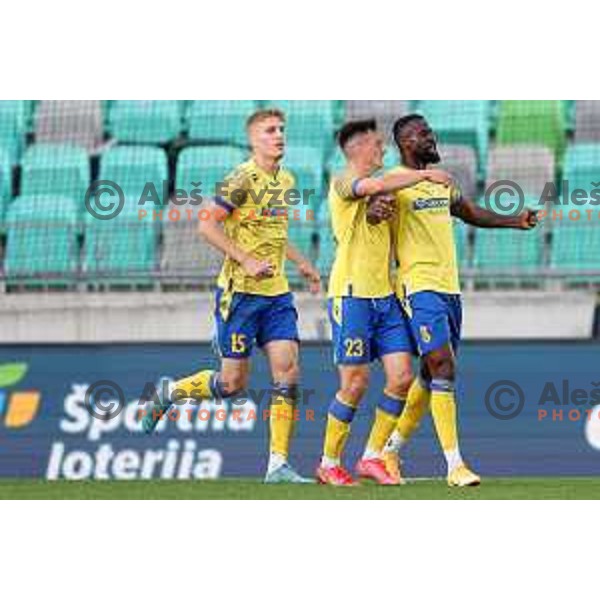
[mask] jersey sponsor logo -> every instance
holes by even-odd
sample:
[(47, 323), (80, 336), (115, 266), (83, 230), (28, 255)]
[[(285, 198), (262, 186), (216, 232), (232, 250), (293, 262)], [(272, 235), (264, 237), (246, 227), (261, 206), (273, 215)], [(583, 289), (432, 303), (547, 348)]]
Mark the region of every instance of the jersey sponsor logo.
[(448, 198), (429, 198), (425, 199), (418, 199), (413, 202), (413, 211), (429, 210), (433, 210), (448, 207), (449, 203)]

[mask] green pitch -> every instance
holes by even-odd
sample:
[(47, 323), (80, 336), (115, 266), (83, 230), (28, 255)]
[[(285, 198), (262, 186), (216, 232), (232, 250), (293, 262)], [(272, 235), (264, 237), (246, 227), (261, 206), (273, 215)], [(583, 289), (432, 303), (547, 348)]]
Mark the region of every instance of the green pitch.
[(481, 488), (449, 489), (443, 480), (434, 481), (428, 480), (412, 481), (400, 488), (385, 488), (367, 484), (352, 489), (337, 489), (315, 485), (266, 485), (254, 480), (180, 481), (84, 481), (0, 480), (0, 499), (239, 499), (374, 500), (438, 500), (461, 499), (475, 500), (508, 499), (600, 499), (600, 478), (508, 478), (504, 479), (485, 479)]

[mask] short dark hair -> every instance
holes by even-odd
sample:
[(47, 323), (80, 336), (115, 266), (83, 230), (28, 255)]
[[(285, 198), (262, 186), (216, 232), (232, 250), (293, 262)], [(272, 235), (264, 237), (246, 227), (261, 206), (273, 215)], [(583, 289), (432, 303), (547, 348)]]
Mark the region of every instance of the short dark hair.
[(414, 122), (420, 121), (425, 122), (426, 120), (424, 116), (416, 113), (411, 113), (398, 118), (395, 122), (393, 126), (393, 136), (396, 143), (399, 146), (400, 139), (402, 134), (405, 127)]
[(347, 144), (357, 135), (373, 131), (377, 131), (377, 124), (375, 119), (366, 119), (362, 120), (357, 120), (348, 122), (341, 127), (337, 134), (337, 139), (340, 147), (343, 151)]

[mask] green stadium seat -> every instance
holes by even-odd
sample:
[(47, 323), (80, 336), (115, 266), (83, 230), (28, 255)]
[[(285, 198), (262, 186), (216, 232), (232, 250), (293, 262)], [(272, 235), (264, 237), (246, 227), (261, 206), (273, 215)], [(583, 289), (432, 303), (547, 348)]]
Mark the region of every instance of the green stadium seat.
[(238, 165), (248, 159), (247, 153), (237, 148), (229, 146), (210, 146), (206, 147), (195, 147), (187, 148), (181, 152), (178, 159), (176, 173), (176, 188), (184, 190), (189, 194), (194, 188), (193, 183), (201, 182), (201, 192), (203, 197), (212, 198), (216, 193), (216, 184), (223, 181), (225, 177)]
[(477, 229), (475, 236), (473, 265), (482, 275), (487, 271), (494, 271), (513, 272), (517, 275), (529, 272), (533, 273), (542, 266), (543, 246), (543, 239), (542, 228), (530, 231), (522, 231), (510, 229)]
[(320, 153), (313, 148), (307, 147), (295, 147), (289, 149), (285, 156), (284, 165), (295, 177), (295, 184), (296, 188), (302, 196), (302, 200), (294, 207), (304, 211), (311, 210), (315, 215), (319, 207), (326, 197), (324, 165)]
[(5, 264), (5, 271), (8, 283), (29, 279), (27, 283), (47, 285), (72, 283), (78, 271), (79, 249), (77, 237), (78, 233), (78, 217), (76, 203), (72, 198), (63, 198), (52, 196), (18, 197), (9, 207), (6, 218), (7, 240)]
[(45, 195), (59, 197), (72, 197), (79, 207), (83, 206), (85, 195), (90, 183), (90, 168), (87, 153), (82, 149), (76, 147), (54, 144), (34, 144), (27, 149), (23, 157), (21, 165), (21, 196), (34, 196)]
[(234, 144), (247, 147), (246, 122), (248, 118), (258, 107), (258, 103), (253, 100), (194, 100), (189, 107), (187, 118), (188, 134), (191, 139), (198, 140), (216, 142), (224, 144)]
[(562, 162), (562, 157), (566, 142), (565, 131), (566, 126), (564, 102), (557, 100), (509, 100), (500, 102), (497, 132), (497, 143), (502, 145), (515, 144), (541, 145), (550, 149), (553, 153), (558, 164)]
[(116, 183), (122, 190), (126, 197), (147, 210), (155, 208), (148, 194), (154, 194), (154, 188), (159, 199), (164, 203), (168, 200), (164, 193), (164, 184), (168, 179), (167, 157), (164, 151), (159, 148), (140, 146), (118, 146), (109, 150), (102, 156), (100, 168), (100, 180), (107, 180)]
[(99, 220), (88, 214), (85, 219), (85, 239), (83, 271), (88, 281), (99, 283), (144, 284), (151, 283), (155, 274), (158, 258), (157, 248), (160, 223), (148, 217), (140, 220), (136, 205), (137, 197), (126, 198), (124, 210), (115, 219)]
[(120, 142), (124, 142), (144, 144), (164, 144), (178, 137), (182, 129), (182, 121), (181, 106), (178, 100), (115, 100), (110, 108), (109, 115), (109, 132)]
[(327, 224), (321, 224), (318, 231), (319, 237), (319, 250), (316, 264), (322, 275), (326, 277), (330, 274), (335, 257), (336, 245), (331, 226), (328, 222)]
[(19, 100), (0, 100), (0, 146), (8, 153), (10, 164), (14, 165), (18, 163), (25, 143), (25, 136), (27, 124), (27, 101)]
[(478, 160), (479, 175), (483, 178), (487, 158), (489, 142), (490, 110), (489, 101), (481, 100), (456, 101), (424, 100), (418, 104), (418, 112), (424, 115), (442, 144), (469, 146), (475, 150)]
[[(568, 182), (569, 196), (577, 189), (584, 190), (592, 202), (597, 202), (597, 200), (591, 199), (590, 195), (593, 190), (598, 188), (592, 183), (600, 181), (600, 144), (578, 144), (570, 146), (565, 154), (563, 179)], [(562, 206), (555, 206), (556, 209), (562, 209), (566, 212), (572, 209), (584, 210), (587, 208), (597, 208), (597, 206), (580, 204), (577, 205), (569, 199), (569, 203)]]
[[(600, 228), (598, 223), (585, 221), (573, 222), (564, 220), (553, 222), (552, 239), (550, 258), (550, 268), (573, 274), (575, 276), (580, 272), (588, 270), (597, 272), (600, 268)], [(583, 282), (592, 279), (587, 275), (578, 279)], [(594, 277), (596, 282), (599, 277)]]
[(6, 209), (11, 196), (12, 182), (12, 170), (10, 165), (10, 161), (8, 153), (0, 149), (0, 227), (3, 223)]
[(298, 100), (267, 101), (267, 106), (280, 108), (286, 114), (286, 138), (288, 147), (304, 147), (311, 148), (320, 154), (322, 161), (329, 154), (334, 145), (336, 109), (334, 101), (324, 100), (308, 100), (304, 101)]
[(459, 269), (470, 267), (469, 247), (468, 249), (470, 227), (458, 219), (454, 219), (453, 224), (456, 250)]

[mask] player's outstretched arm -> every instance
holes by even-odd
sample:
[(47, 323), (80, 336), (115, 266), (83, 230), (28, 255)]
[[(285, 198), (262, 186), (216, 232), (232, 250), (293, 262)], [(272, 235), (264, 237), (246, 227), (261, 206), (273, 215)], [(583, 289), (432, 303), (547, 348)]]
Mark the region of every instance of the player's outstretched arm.
[(538, 223), (537, 211), (526, 209), (518, 215), (512, 216), (499, 215), (481, 207), (472, 201), (459, 197), (452, 202), (450, 209), (452, 215), (460, 219), (466, 223), (481, 228), (508, 228), (528, 230), (536, 227)]
[(426, 169), (424, 170), (410, 170), (388, 174), (381, 178), (366, 178), (358, 180), (354, 188), (355, 196), (360, 197), (390, 193), (415, 185), (423, 181), (428, 181), (445, 185), (449, 185), (453, 182), (451, 176), (444, 171), (432, 169)]
[(239, 263), (247, 274), (258, 279), (272, 277), (274, 273), (273, 265), (267, 261), (257, 260), (242, 250), (225, 232), (223, 228), (222, 223), (229, 217), (230, 213), (215, 202), (208, 212), (209, 212), (208, 218), (199, 222), (199, 233), (209, 244), (233, 260)]
[(292, 244), (288, 240), (286, 255), (287, 259), (294, 263), (300, 273), (307, 281), (309, 285), (309, 289), (311, 293), (316, 294), (320, 291), (321, 283), (321, 275), (318, 269)]

